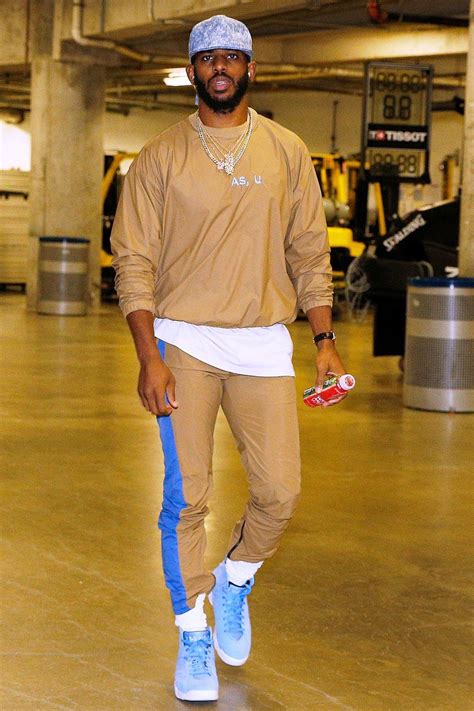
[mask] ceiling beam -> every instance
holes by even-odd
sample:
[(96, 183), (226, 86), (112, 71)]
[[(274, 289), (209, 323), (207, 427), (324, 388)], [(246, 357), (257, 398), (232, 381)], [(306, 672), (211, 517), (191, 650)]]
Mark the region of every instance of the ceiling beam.
[[(234, 18), (246, 19), (270, 15), (306, 8), (311, 4), (306, 0), (208, 0), (204, 2), (200, 0), (176, 0), (172, 3), (166, 3), (150, 0), (151, 4), (157, 8), (154, 14), (165, 20), (183, 17), (187, 19), (198, 20), (216, 14), (231, 14)], [(334, 0), (322, 0), (321, 4), (332, 4)]]
[(466, 54), (468, 45), (468, 30), (463, 28), (409, 29), (369, 28), (359, 28), (333, 31), (324, 31), (302, 35), (297, 38), (282, 40), (282, 57), (284, 62), (298, 64), (323, 64), (377, 60), (421, 57), (425, 58)]
[[(289, 11), (307, 8), (312, 0), (173, 0), (173, 2), (164, 2), (160, 0), (136, 0), (133, 4), (128, 0), (115, 0), (106, 4), (99, 2), (86, 3), (83, 29), (86, 36), (93, 34), (117, 40), (143, 36), (158, 32), (169, 33), (191, 28), (193, 24), (214, 14), (226, 14), (242, 20), (283, 13)], [(64, 13), (63, 38), (70, 36), (70, 23), (71, 9), (66, 6)], [(320, 5), (332, 4), (335, 0), (319, 0)]]

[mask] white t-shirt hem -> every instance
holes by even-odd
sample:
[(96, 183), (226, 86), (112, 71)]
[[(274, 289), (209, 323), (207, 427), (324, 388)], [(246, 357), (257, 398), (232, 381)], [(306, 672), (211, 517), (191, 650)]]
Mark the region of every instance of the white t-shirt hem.
[(288, 329), (282, 324), (275, 324), (269, 327), (237, 328), (229, 329), (191, 324), (167, 319), (154, 319), (154, 333), (156, 338), (173, 345), (202, 362), (225, 371), (244, 375), (262, 377), (295, 377), (292, 361), (293, 346)]

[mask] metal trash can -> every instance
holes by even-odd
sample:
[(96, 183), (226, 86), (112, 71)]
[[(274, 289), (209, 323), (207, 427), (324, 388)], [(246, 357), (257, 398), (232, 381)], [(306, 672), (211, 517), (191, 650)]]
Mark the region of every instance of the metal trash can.
[(88, 305), (89, 247), (90, 240), (85, 238), (56, 236), (52, 237), (46, 236), (40, 238), (38, 288), (37, 311), (42, 314), (67, 315), (86, 315)]
[(426, 410), (462, 412), (474, 411), (474, 278), (415, 278), (409, 280), (407, 300), (407, 324), (406, 329), (403, 404), (408, 407)]

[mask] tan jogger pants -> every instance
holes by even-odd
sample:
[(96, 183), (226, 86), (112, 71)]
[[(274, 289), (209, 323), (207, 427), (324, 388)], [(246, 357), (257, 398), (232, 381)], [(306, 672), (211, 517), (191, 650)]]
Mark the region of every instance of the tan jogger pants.
[(162, 557), (166, 583), (170, 591), (175, 614), (182, 614), (194, 606), (197, 595), (211, 590), (214, 585), (214, 576), (204, 566), (206, 538), (204, 524), (212, 482), (213, 433), (220, 405), (229, 423), (248, 477), (250, 497), (242, 517), (234, 526), (227, 554), (233, 560), (257, 562), (273, 555), (295, 509), (300, 494), (300, 460), (294, 377), (257, 377), (230, 373), (201, 362), (174, 346), (159, 341), (160, 352), (176, 378), (176, 395), (180, 407), (169, 417), (158, 418), (165, 461), (163, 504), (159, 519), (159, 527), (162, 533)]

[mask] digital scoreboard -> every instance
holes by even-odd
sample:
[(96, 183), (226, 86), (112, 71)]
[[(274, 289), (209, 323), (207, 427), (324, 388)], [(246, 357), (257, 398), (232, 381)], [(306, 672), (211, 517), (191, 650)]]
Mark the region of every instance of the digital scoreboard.
[(383, 62), (373, 62), (366, 64), (364, 118), (362, 132), (362, 151), (363, 165), (368, 165), (368, 178), (372, 181), (396, 180), (399, 182), (430, 183), (429, 166), (432, 66), (407, 64), (395, 64)]

